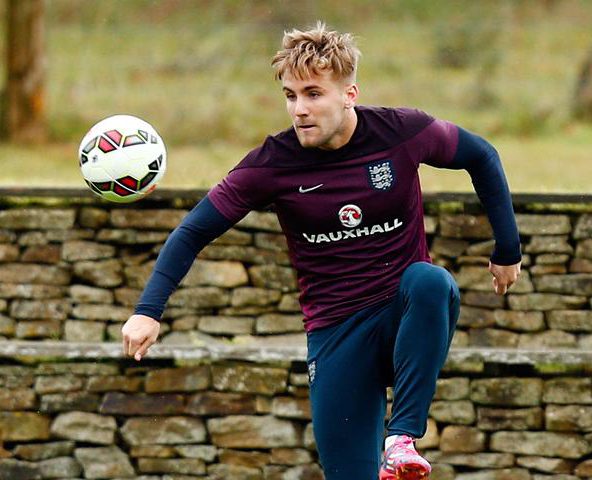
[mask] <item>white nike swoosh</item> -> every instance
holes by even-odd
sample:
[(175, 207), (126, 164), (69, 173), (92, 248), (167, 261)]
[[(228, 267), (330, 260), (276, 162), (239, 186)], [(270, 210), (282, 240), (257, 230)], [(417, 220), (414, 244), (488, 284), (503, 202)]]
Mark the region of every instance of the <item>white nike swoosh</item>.
[(299, 187), (299, 192), (302, 193), (307, 193), (317, 189), (323, 186), (324, 184), (323, 185), (322, 183), (315, 186), (309, 188), (305, 188), (302, 186)]

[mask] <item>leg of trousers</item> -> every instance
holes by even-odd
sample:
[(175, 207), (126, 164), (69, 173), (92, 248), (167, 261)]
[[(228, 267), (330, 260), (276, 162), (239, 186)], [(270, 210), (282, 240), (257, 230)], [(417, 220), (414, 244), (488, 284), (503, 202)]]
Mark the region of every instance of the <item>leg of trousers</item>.
[(393, 356), (394, 371), (393, 394), (394, 398), (391, 417), (387, 427), (388, 435), (397, 434), (407, 434), (415, 438), (420, 438), (425, 434), (429, 409), (435, 391), (437, 378), (447, 356), (454, 332), (460, 309), (460, 297), (457, 285), (451, 275), (444, 268), (421, 262), (410, 265), (403, 275), (399, 290), (399, 301), (402, 309), (395, 342)]
[(388, 434), (405, 433), (418, 438), (425, 433), (428, 411), (435, 390), (436, 380), (447, 354), (458, 314), (459, 304), (458, 290), (450, 274), (442, 268), (426, 263), (416, 263), (407, 268), (402, 278), (398, 294), (391, 300), (362, 310), (337, 325), (308, 333), (308, 362), (314, 435), (326, 480), (377, 480), (385, 428), (386, 401), (385, 388), (394, 384), (393, 414), (388, 424)]

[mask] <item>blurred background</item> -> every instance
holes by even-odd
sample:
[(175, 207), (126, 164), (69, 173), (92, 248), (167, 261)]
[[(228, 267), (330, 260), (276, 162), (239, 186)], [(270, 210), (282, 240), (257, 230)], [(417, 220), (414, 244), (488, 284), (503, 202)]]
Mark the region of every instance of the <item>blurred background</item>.
[[(84, 133), (97, 121), (116, 112), (138, 115), (154, 125), (169, 147), (169, 167), (162, 186), (172, 188), (209, 188), (265, 137), (290, 126), (279, 84), (274, 81), (269, 59), (279, 48), (283, 31), (295, 27), (307, 28), (320, 18), (337, 30), (354, 32), (363, 54), (359, 69), (360, 103), (390, 106), (414, 106), (485, 136), (500, 152), (513, 192), (589, 192), (592, 171), (592, 0), (581, 0), (275, 0), (0, 0), (0, 55), (2, 59), (0, 87), (1, 134), (0, 151), (0, 186), (84, 186), (78, 167), (77, 146)], [(20, 82), (26, 98), (28, 85), (18, 69), (22, 63), (33, 62), (35, 87), (23, 119), (36, 122), (32, 130), (10, 121), (11, 89)], [(470, 191), (472, 186), (466, 174), (421, 167), (425, 191)], [(19, 23), (25, 15), (34, 23)]]

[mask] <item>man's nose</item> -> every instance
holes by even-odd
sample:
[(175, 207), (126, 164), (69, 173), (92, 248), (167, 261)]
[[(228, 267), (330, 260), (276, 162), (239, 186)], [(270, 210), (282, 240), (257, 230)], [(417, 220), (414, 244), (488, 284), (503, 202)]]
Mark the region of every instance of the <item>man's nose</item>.
[(305, 101), (304, 99), (298, 99), (295, 101), (294, 114), (297, 116), (304, 116), (308, 115), (309, 111)]

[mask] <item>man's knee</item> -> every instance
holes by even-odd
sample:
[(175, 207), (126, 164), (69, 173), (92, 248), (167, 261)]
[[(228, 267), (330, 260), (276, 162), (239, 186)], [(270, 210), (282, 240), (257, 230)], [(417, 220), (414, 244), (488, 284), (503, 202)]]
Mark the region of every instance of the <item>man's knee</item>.
[(425, 262), (412, 263), (405, 271), (401, 283), (401, 288), (405, 290), (411, 297), (426, 299), (431, 298), (443, 298), (453, 301), (459, 297), (458, 289), (454, 280), (450, 273), (444, 268)]

